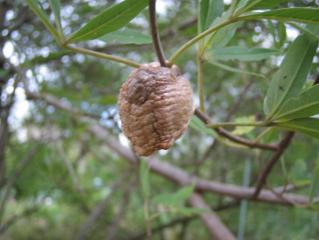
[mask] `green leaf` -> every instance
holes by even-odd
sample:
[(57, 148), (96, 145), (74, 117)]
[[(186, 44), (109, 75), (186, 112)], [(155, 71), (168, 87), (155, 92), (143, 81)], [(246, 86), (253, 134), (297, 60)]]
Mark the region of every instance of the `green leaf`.
[(202, 0), (200, 1), (199, 18), (199, 32), (201, 32), (205, 30), (210, 27), (213, 22), (217, 17), (221, 16), (224, 10), (224, 4), (223, 0)]
[(183, 187), (180, 189), (175, 193), (166, 193), (160, 194), (156, 196), (152, 199), (152, 203), (157, 204), (161, 204), (169, 206), (176, 206), (174, 207), (182, 206), (185, 202), (192, 194), (194, 189), (194, 185), (190, 186), (187, 186)]
[(288, 49), (287, 53), (278, 71), (274, 75), (269, 86), (266, 97), (264, 101), (264, 110), (267, 116), (267, 120), (271, 120), (283, 103), (289, 99), (299, 94), (305, 82), (308, 73), (310, 69), (313, 57), (316, 51), (317, 46), (317, 42), (307, 36), (303, 34), (297, 38), (295, 40)]
[[(231, 132), (236, 135), (241, 135), (246, 134), (252, 131), (255, 127), (253, 126), (238, 126)], [(236, 118), (235, 121), (237, 123), (254, 122), (255, 120), (255, 116), (253, 115), (249, 116), (240, 117)]]
[(249, 3), (253, 0), (240, 0), (237, 5), (236, 8), (238, 9), (242, 9), (248, 5), (248, 3)]
[(258, 3), (253, 6), (253, 9), (270, 9), (275, 7), (282, 3), (286, 3), (290, 1), (288, 0), (266, 0), (268, 1), (261, 0), (263, 1), (258, 1)]
[(242, 25), (241, 21), (236, 23), (234, 23), (222, 28), (216, 32), (210, 40), (211, 44), (210, 48), (221, 48), (226, 46), (234, 36), (238, 27)]
[(140, 31), (124, 28), (117, 31), (110, 33), (106, 34), (98, 39), (108, 43), (127, 44), (134, 44), (138, 45), (143, 44), (148, 44), (152, 43), (152, 40), (150, 36), (142, 33)]
[(61, 22), (60, 7), (61, 9), (60, 4), (60, 0), (50, 0), (50, 5), (54, 14), (56, 26), (61, 36), (63, 36)]
[(273, 119), (276, 120), (289, 120), (299, 118), (304, 118), (312, 116), (319, 114), (319, 85), (315, 85), (301, 94), (301, 95), (292, 98), (283, 104), (282, 106), (274, 116)]
[(273, 10), (269, 11), (254, 13), (249, 13), (246, 15), (240, 17), (240, 19), (272, 19), (282, 21), (294, 21), (308, 23), (319, 23), (319, 8), (310, 8), (297, 7), (293, 8), (286, 8)]
[(289, 24), (297, 29), (302, 32), (307, 34), (312, 37), (318, 41), (319, 39), (319, 28), (317, 24), (307, 24), (307, 26), (303, 26), (299, 24), (293, 23), (289, 23)]
[(315, 118), (302, 118), (300, 119), (296, 119), (285, 122), (279, 123), (278, 122), (277, 126), (288, 129), (293, 130), (299, 131), (311, 136), (319, 139), (319, 119)]
[(85, 25), (81, 29), (74, 33), (69, 37), (68, 42), (72, 42), (81, 41), (99, 38), (103, 35), (117, 30), (123, 27), (129, 22), (145, 8), (148, 4), (148, 0), (127, 0), (115, 5), (108, 8), (103, 11), (98, 15), (92, 19)]
[(38, 1), (34, 0), (27, 0), (27, 3), (28, 5), (35, 14), (37, 15), (48, 30), (53, 36), (57, 42), (60, 42), (60, 38), (58, 33), (55, 29), (53, 25), (51, 23), (48, 16), (47, 15), (40, 7)]
[(210, 58), (207, 59), (209, 63), (215, 66), (225, 70), (228, 71), (237, 73), (250, 75), (258, 77), (265, 79), (267, 78), (262, 74), (257, 73), (253, 72), (247, 71), (242, 70), (237, 67), (233, 67), (216, 61), (214, 61)]
[(215, 60), (221, 60), (226, 61), (230, 60), (251, 61), (256, 61), (264, 59), (276, 54), (279, 54), (279, 51), (275, 49), (257, 48), (247, 48), (243, 47), (231, 46), (232, 47), (218, 48), (214, 48), (207, 51), (207, 55), (211, 58)]
[(316, 195), (319, 194), (319, 163), (318, 159), (316, 165), (315, 169), (314, 174), (312, 181), (311, 187), (309, 195), (309, 202), (312, 203)]
[(278, 34), (278, 38), (279, 38), (277, 42), (276, 43), (276, 47), (279, 48), (283, 46), (285, 42), (287, 37), (286, 28), (284, 24), (282, 23), (278, 23), (278, 30), (277, 28)]
[(148, 165), (145, 160), (141, 160), (140, 163), (140, 183), (142, 187), (142, 190), (144, 198), (149, 198), (150, 194), (150, 177), (149, 179), (150, 170)]

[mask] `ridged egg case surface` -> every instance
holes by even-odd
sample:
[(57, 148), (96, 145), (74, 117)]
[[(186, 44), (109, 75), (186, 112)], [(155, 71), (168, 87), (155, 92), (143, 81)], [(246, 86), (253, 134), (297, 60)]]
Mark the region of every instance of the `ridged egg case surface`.
[(170, 68), (162, 67), (156, 63), (144, 64), (129, 75), (128, 79), (121, 87), (119, 97), (119, 112), (123, 131), (130, 141), (136, 154), (142, 156), (148, 156), (158, 150), (170, 148), (173, 144), (182, 134), (185, 130), (193, 113), (192, 90), (189, 81), (182, 75), (176, 65)]

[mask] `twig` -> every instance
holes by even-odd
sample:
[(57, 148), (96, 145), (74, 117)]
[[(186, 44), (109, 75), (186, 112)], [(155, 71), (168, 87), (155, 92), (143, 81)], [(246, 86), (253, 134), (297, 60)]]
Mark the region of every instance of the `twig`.
[(257, 181), (256, 188), (256, 189), (252, 197), (253, 198), (257, 198), (262, 188), (266, 182), (267, 178), (274, 166), (280, 158), (289, 145), (294, 135), (294, 132), (288, 132), (278, 145), (278, 148), (276, 152), (274, 152), (269, 162), (266, 166), (262, 171)]
[(210, 34), (220, 29), (221, 28), (226, 26), (239, 20), (237, 18), (233, 18), (221, 23), (220, 23), (217, 25), (213, 26), (205, 31), (199, 34), (195, 37), (187, 42), (183, 45), (174, 53), (170, 59), (171, 64), (172, 63), (175, 63), (176, 59), (185, 51), (197, 42), (205, 37)]
[[(230, 133), (223, 128), (219, 127), (214, 128), (217, 134), (224, 137), (233, 142), (252, 148), (259, 148), (259, 149), (275, 151), (277, 150), (277, 146), (275, 145), (265, 144), (253, 142), (237, 136)], [(201, 121), (207, 125), (210, 124), (210, 118), (205, 114), (197, 109), (196, 109), (194, 113)]]
[(140, 66), (139, 64), (133, 61), (123, 58), (119, 57), (104, 53), (98, 52), (91, 50), (79, 47), (78, 47), (67, 45), (66, 48), (76, 52), (79, 53), (96, 57), (104, 59), (106, 59), (121, 63), (132, 67), (137, 68)]
[(157, 28), (156, 19), (156, 0), (149, 0), (149, 13), (150, 21), (151, 33), (153, 41), (153, 45), (158, 58), (159, 62), (161, 66), (165, 67), (167, 66), (166, 61), (166, 60), (161, 44)]

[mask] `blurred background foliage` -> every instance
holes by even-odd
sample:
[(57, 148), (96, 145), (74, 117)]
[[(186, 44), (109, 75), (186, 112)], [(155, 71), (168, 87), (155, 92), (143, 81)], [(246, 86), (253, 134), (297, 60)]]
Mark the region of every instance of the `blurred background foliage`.
[[(13, 70), (25, 73), (25, 85), (18, 81), (15, 91), (15, 99), (8, 118), (9, 132), (5, 149), (5, 169), (1, 185), (1, 221), (4, 227), (1, 231), (1, 239), (110, 239), (145, 239), (144, 198), (138, 179), (138, 170), (123, 160), (87, 131), (86, 124), (55, 107), (44, 102), (26, 98), (24, 89), (54, 95), (65, 103), (80, 109), (82, 113), (96, 120), (125, 145), (127, 142), (121, 132), (116, 102), (120, 86), (133, 68), (107, 61), (60, 49), (39, 20), (21, 0), (0, 0), (1, 34), (0, 38), (1, 56), (0, 78), (5, 80), (1, 86), (1, 101), (5, 102), (15, 87)], [(277, 68), (288, 45), (298, 35), (298, 30), (290, 25), (268, 20), (242, 22), (229, 42), (230, 46), (261, 47), (278, 49), (279, 54), (257, 61), (240, 61), (236, 60), (222, 61), (224, 68), (204, 62), (205, 105), (208, 113), (215, 121), (235, 121), (244, 117), (263, 118), (262, 106), (271, 75)], [(189, 172), (210, 180), (242, 185), (245, 177), (254, 184), (260, 170), (270, 156), (268, 152), (232, 146), (217, 140), (213, 132), (208, 134), (191, 125), (181, 139), (169, 151), (160, 151), (157, 156)], [(246, 211), (237, 203), (218, 212), (225, 224), (235, 233), (242, 231), (242, 222), (246, 221), (244, 233), (245, 239), (319, 239), (319, 209), (306, 209), (298, 207), (284, 207), (266, 203), (248, 202)], [(315, 178), (318, 174), (319, 158), (318, 141), (299, 133), (270, 176), (267, 187), (271, 188), (289, 184), (297, 186), (294, 192), (309, 195)], [(158, 0), (158, 23), (165, 53), (168, 57), (181, 45), (196, 34), (197, 1)], [(110, 37), (104, 41), (94, 40), (81, 44), (92, 49), (129, 58), (140, 63), (156, 60), (149, 37), (148, 12), (144, 10), (126, 28), (145, 34), (141, 44), (127, 44)], [(198, 217), (177, 212), (163, 214), (152, 223), (154, 239), (210, 239), (206, 230)], [(63, 30), (67, 34), (73, 32), (104, 8), (118, 1), (72, 0), (63, 0), (60, 5)], [(194, 47), (179, 58), (177, 63), (189, 79), (196, 93), (196, 48)], [(151, 173), (149, 180), (153, 197), (161, 193), (172, 194), (180, 188), (163, 178)], [(318, 7), (318, 1), (286, 1), (275, 7)], [(230, 198), (208, 194), (204, 196), (212, 208), (231, 202)], [(317, 54), (308, 79), (311, 83), (318, 76), (319, 59)], [(262, 139), (266, 142), (273, 142), (279, 139), (280, 134), (276, 131), (271, 131)], [(242, 130), (245, 137), (253, 139), (259, 134), (259, 130), (249, 131)], [(89, 216), (97, 208), (98, 216), (92, 224), (87, 225)], [(41, 0), (43, 9), (53, 18), (48, 1)], [(240, 72), (245, 71), (263, 74), (265, 78)], [(225, 9), (229, 8), (231, 1), (225, 1)], [(153, 211), (160, 211), (161, 206), (157, 206)], [(155, 230), (159, 226), (164, 226), (162, 230)], [(199, 97), (195, 96), (196, 105)], [(226, 69), (225, 65), (233, 70)]]

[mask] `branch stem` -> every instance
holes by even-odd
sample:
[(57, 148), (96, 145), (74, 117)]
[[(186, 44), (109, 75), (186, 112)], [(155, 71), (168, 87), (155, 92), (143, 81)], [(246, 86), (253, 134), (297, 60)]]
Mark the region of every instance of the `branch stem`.
[(203, 61), (200, 52), (200, 45), (197, 54), (196, 61), (197, 59), (197, 79), (198, 91), (199, 99), (200, 107), (199, 105), (200, 111), (205, 112), (204, 104), (205, 98), (204, 84), (203, 71)]
[(271, 172), (274, 166), (278, 161), (284, 152), (288, 147), (289, 146), (294, 135), (294, 132), (288, 132), (278, 145), (278, 147), (277, 151), (274, 152), (269, 162), (263, 170), (260, 175), (257, 182), (256, 186), (255, 191), (252, 197), (254, 199), (258, 198), (259, 195), (262, 189), (266, 182), (268, 176)]
[(158, 58), (159, 62), (161, 66), (166, 67), (167, 65), (165, 56), (162, 48), (160, 39), (157, 27), (156, 18), (156, 0), (149, 0), (149, 14), (150, 22), (151, 32), (153, 43), (154, 48)]
[(210, 34), (218, 30), (223, 27), (239, 20), (240, 19), (233, 17), (235, 18), (231, 18), (224, 22), (218, 24), (214, 26), (199, 34), (195, 37), (187, 42), (183, 45), (174, 53), (170, 59), (171, 64), (172, 63), (176, 63), (175, 62), (180, 55), (189, 48), (197, 42), (205, 37)]
[(130, 67), (139, 68), (140, 66), (139, 64), (133, 61), (123, 58), (119, 57), (104, 53), (98, 52), (91, 50), (79, 47), (76, 47), (68, 45), (67, 44), (66, 48), (78, 53), (82, 53), (83, 54), (92, 56), (104, 59), (107, 59), (112, 61), (117, 62), (130, 66)]
[[(215, 130), (217, 134), (231, 141), (239, 144), (245, 146), (252, 148), (256, 148), (266, 150), (276, 151), (278, 147), (275, 145), (266, 144), (253, 142), (248, 140), (232, 134), (221, 127), (215, 127), (214, 130)], [(197, 109), (196, 109), (194, 113), (203, 123), (209, 126), (211, 124), (209, 116)]]
[(207, 126), (211, 128), (224, 127), (229, 127), (246, 126), (262, 127), (266, 127), (270, 124), (263, 122), (218, 122), (220, 123), (215, 123), (207, 125)]

